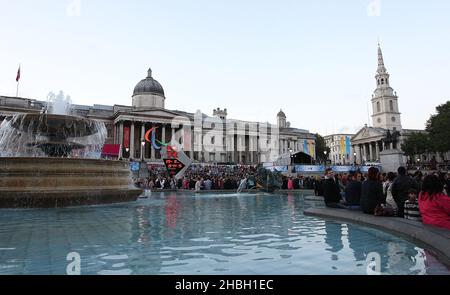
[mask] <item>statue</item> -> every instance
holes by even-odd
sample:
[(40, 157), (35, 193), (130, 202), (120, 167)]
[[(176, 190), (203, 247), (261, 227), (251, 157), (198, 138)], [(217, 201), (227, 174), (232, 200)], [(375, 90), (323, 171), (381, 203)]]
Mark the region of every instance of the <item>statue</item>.
[(257, 172), (256, 179), (257, 187), (262, 190), (268, 192), (272, 193), (277, 190), (281, 189), (283, 184), (282, 180), (282, 176), (280, 172), (275, 171), (273, 172), (259, 165), (258, 170), (258, 174)]
[(385, 150), (389, 150), (392, 143), (392, 147), (395, 149), (399, 140), (400, 136), (401, 136), (400, 132), (396, 130), (391, 133), (391, 132), (392, 131), (388, 130), (385, 138), (382, 139), (383, 145), (384, 143), (384, 148)]

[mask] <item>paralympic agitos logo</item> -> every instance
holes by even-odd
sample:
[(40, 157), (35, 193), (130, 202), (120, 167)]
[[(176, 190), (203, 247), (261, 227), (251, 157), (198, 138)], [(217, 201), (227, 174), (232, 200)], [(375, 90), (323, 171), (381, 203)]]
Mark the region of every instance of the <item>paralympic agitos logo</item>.
[(177, 148), (173, 146), (168, 143), (156, 139), (156, 130), (162, 126), (155, 126), (157, 127), (153, 127), (146, 132), (145, 136), (145, 140), (151, 144), (155, 150), (160, 150), (164, 147), (167, 147), (167, 151), (169, 159), (170, 158), (176, 158), (178, 157)]

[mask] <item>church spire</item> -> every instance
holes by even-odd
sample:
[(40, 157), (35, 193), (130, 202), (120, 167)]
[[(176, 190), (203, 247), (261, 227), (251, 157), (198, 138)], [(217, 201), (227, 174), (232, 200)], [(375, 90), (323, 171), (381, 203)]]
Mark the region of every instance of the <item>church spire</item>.
[(402, 130), (401, 121), (401, 115), (399, 111), (398, 98), (394, 90), (390, 85), (390, 76), (386, 69), (384, 61), (383, 54), (380, 44), (378, 44), (378, 66), (375, 78), (376, 78), (377, 86), (372, 97), (372, 107), (373, 113), (372, 117), (373, 121), (373, 126), (377, 128), (382, 128), (388, 130)]
[(378, 42), (378, 69), (377, 71), (379, 74), (383, 74), (387, 72), (387, 71), (384, 64), (384, 60), (382, 50), (380, 45)]
[(377, 84), (377, 88), (382, 88), (389, 87), (389, 80), (390, 76), (387, 71), (385, 66), (384, 61), (382, 50), (380, 45), (378, 42), (378, 65), (376, 77)]

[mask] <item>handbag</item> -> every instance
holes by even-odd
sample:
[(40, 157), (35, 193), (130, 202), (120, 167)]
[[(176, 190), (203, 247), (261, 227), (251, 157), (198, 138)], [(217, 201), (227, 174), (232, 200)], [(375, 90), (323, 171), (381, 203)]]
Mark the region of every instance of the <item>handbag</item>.
[(377, 205), (375, 209), (374, 210), (374, 215), (376, 216), (380, 216), (391, 217), (395, 216), (395, 213), (393, 208), (386, 206), (385, 207), (382, 203), (381, 205)]

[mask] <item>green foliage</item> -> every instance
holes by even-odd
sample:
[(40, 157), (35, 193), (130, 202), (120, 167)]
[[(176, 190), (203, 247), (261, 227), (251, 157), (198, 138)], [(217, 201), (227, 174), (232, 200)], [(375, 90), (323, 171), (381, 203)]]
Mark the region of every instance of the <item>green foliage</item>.
[(450, 101), (447, 101), (445, 104), (441, 105), (436, 108), (437, 114), (431, 116), (427, 123), (426, 128), (429, 134), (429, 136), (434, 152), (444, 153), (450, 151)]
[[(315, 135), (316, 139), (316, 156), (318, 161), (327, 161), (330, 154), (330, 148), (326, 146), (325, 138), (318, 134)], [(328, 152), (327, 153), (327, 156), (325, 157), (324, 151)]]
[(428, 134), (422, 133), (412, 133), (404, 142), (401, 147), (403, 151), (407, 156), (414, 157), (415, 155), (419, 155), (428, 152), (432, 150), (432, 145), (429, 138)]

